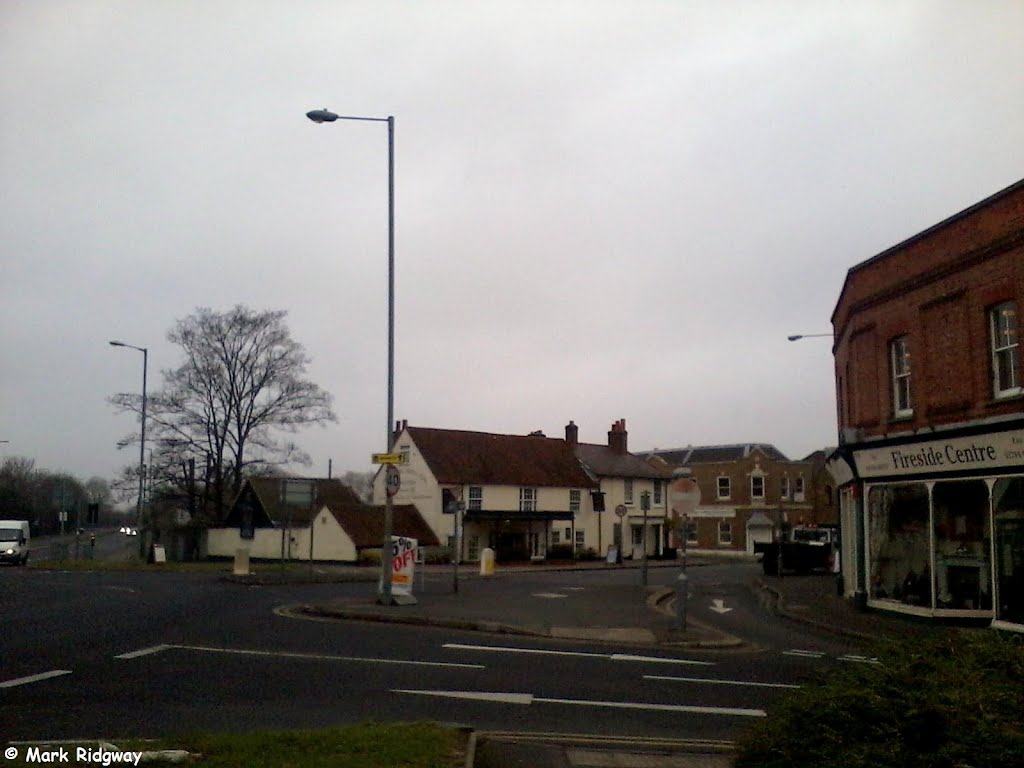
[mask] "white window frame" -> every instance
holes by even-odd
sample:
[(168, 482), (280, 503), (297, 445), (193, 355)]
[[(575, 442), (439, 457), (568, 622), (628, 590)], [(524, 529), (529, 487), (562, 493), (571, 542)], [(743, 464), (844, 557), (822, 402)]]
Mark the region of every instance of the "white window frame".
[(909, 342), (907, 334), (892, 339), (889, 346), (890, 355), (890, 367), (892, 380), (893, 416), (897, 418), (913, 416), (913, 407), (911, 387), (911, 367)]
[(482, 501), (483, 497), (483, 486), (469, 486), (468, 491), (468, 500), (466, 509), (478, 511), (483, 509)]
[(585, 531), (582, 529), (577, 529), (575, 532), (575, 549), (581, 549), (585, 547)]
[(581, 511), (581, 491), (578, 489), (570, 489), (569, 494), (569, 511), (575, 514)]
[[(995, 398), (1007, 397), (1021, 394), (1022, 390), (1019, 369), (1019, 347), (1016, 303), (1011, 301), (994, 306), (989, 313), (989, 325), (992, 360), (993, 394)], [(1002, 386), (1003, 379), (1008, 377), (1008, 386)]]
[(634, 505), (634, 485), (632, 479), (624, 479), (624, 503), (627, 505)]
[(537, 488), (525, 488), (521, 487), (519, 495), (519, 511), (524, 512), (532, 512), (537, 511)]
[[(761, 474), (753, 474), (750, 478), (750, 489), (751, 499), (764, 500), (766, 491), (765, 484), (765, 476)], [(760, 493), (755, 493), (755, 481), (759, 481), (760, 485)]]
[(789, 499), (790, 493), (789, 480), (788, 476), (782, 476), (780, 479), (780, 499)]
[(803, 476), (799, 476), (795, 478), (794, 489), (794, 499), (799, 502), (804, 501), (805, 495), (805, 484)]
[(662, 504), (662, 482), (659, 480), (655, 480), (653, 484), (653, 504), (659, 506)]
[(730, 521), (726, 520), (720, 520), (718, 523), (718, 541), (719, 545), (732, 545), (733, 541), (732, 532), (732, 525)]
[(692, 519), (688, 519), (684, 524), (684, 530), (687, 544), (699, 544), (697, 520)]
[[(723, 475), (717, 478), (716, 485), (716, 494), (718, 499), (722, 500), (731, 498), (731, 477)], [(723, 480), (724, 482), (724, 488), (725, 492), (723, 495)]]

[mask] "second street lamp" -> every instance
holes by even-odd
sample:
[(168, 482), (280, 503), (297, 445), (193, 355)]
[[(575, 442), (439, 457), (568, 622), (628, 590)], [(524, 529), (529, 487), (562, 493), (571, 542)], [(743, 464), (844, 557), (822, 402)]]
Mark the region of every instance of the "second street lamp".
[(139, 484), (136, 525), (143, 530), (140, 536), (140, 555), (146, 556), (146, 546), (145, 542), (148, 535), (148, 530), (143, 518), (144, 506), (145, 448), (147, 395), (146, 391), (148, 360), (148, 349), (113, 340), (108, 342), (112, 346), (129, 348), (143, 353), (143, 369), (141, 415), (140, 455), (139, 464)]
[[(325, 109), (307, 111), (307, 117), (315, 123), (332, 123), (338, 120), (385, 122), (388, 128), (388, 331), (387, 372), (387, 418), (385, 452), (390, 452), (394, 438), (394, 285), (394, 117), (367, 117), (338, 115)], [(379, 600), (384, 605), (393, 605), (392, 584), (392, 556), (393, 503), (391, 495), (386, 495), (382, 549), (381, 582)]]

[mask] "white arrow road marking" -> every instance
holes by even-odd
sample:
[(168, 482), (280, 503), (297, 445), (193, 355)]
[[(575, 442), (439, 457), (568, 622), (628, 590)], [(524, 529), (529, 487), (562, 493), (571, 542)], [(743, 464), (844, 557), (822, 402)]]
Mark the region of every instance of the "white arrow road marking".
[(686, 659), (628, 654), (605, 654), (589, 652), (578, 652), (547, 649), (448, 643), (441, 647), (445, 649), (505, 653), (565, 656), (602, 659), (627, 662), (677, 664), (705, 666), (713, 666), (715, 662), (698, 661)]
[(339, 661), (449, 668), (486, 669), (484, 665), (474, 664), (363, 657), (261, 650), (224, 648), (205, 646), (173, 644), (153, 647), (123, 654), (114, 657), (120, 659), (131, 659), (172, 649), (187, 650), (199, 652), (232, 654), (237, 655), (329, 661)]
[(73, 674), (71, 670), (53, 670), (48, 672), (0, 682), (0, 688), (9, 688), (41, 681), (69, 674)]
[(713, 604), (710, 610), (711, 610), (717, 613), (722, 614), (732, 611), (734, 609), (724, 606), (724, 599), (714, 599), (712, 602)]
[(746, 681), (723, 680), (719, 679), (669, 676), (647, 675), (643, 675), (644, 679), (668, 681), (688, 682), (706, 684), (760, 687), (796, 689), (801, 687), (800, 685)]
[(762, 709), (757, 709), (660, 704), (636, 702), (623, 702), (536, 697), (531, 694), (521, 694), (501, 692), (483, 692), (405, 689), (391, 689), (395, 693), (486, 701), (496, 703), (507, 703), (523, 705), (542, 703), (611, 708), (693, 713), (698, 714), (713, 714), (748, 717), (766, 717), (766, 712)]

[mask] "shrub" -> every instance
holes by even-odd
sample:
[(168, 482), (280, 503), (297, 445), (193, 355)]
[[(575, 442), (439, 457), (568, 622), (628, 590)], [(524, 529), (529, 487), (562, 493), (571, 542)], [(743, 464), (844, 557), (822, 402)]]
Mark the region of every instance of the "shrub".
[(597, 551), (593, 548), (587, 548), (577, 552), (576, 555), (577, 559), (583, 561), (592, 561), (601, 559)]
[(547, 560), (572, 560), (574, 555), (572, 546), (568, 544), (559, 544), (550, 546), (547, 550)]
[(827, 678), (785, 695), (767, 716), (739, 739), (736, 768), (801, 768), (826, 765), (847, 768), (997, 768), (1024, 763), (1024, 638), (1002, 636), (991, 630), (959, 630), (892, 640), (877, 649), (878, 665), (852, 664), (830, 671)]

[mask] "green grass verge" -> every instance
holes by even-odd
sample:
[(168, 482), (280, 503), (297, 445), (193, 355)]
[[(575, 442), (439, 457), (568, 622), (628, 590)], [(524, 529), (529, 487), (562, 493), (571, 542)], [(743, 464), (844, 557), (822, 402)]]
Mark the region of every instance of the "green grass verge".
[[(467, 732), (431, 723), (389, 724), (369, 723), (360, 725), (312, 730), (257, 732), (240, 734), (228, 733), (195, 734), (179, 738), (144, 741), (125, 740), (113, 742), (119, 750), (155, 752), (163, 750), (187, 750), (191, 755), (185, 763), (172, 763), (201, 768), (462, 768), (465, 760)], [(63, 744), (71, 760), (64, 765), (76, 765), (74, 746)], [(144, 765), (172, 765), (169, 761), (157, 760)], [(82, 744), (95, 751), (96, 742)], [(80, 765), (96, 765), (102, 763), (91, 762)], [(8, 765), (19, 765), (11, 760)]]
[(1024, 636), (1003, 636), (993, 630), (951, 630), (933, 634), (884, 641), (876, 650), (879, 665), (839, 664), (824, 673), (827, 677), (786, 695), (760, 722), (740, 738), (735, 768), (806, 768), (824, 766), (851, 768), (1001, 768), (1024, 765)]

